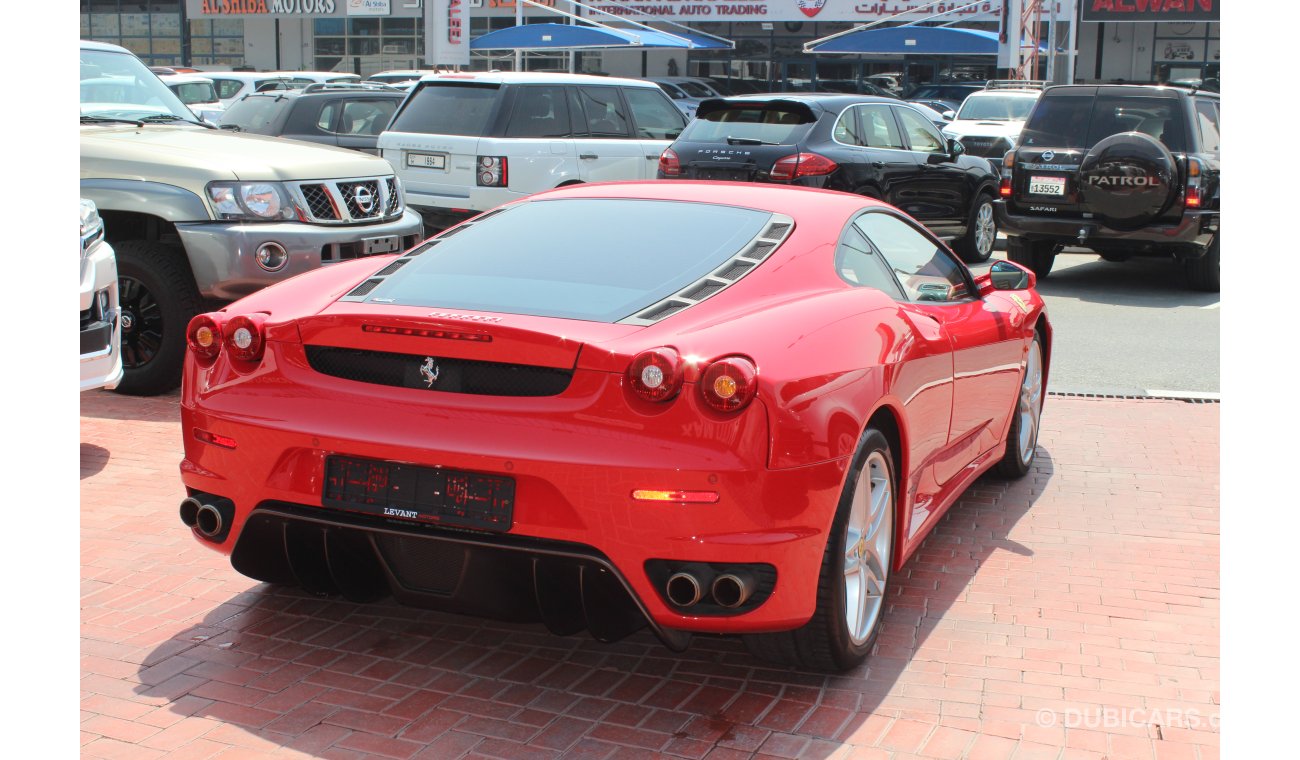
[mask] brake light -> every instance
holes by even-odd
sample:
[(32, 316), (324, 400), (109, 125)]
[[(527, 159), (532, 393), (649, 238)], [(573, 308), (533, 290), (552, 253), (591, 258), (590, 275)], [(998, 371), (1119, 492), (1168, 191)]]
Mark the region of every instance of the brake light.
[(200, 441), (206, 443), (229, 449), (237, 449), (237, 444), (236, 440), (230, 437), (216, 434), (206, 430), (194, 427), (193, 432), (195, 438)]
[(627, 377), (632, 390), (643, 399), (654, 402), (671, 400), (680, 390), (684, 377), (681, 358), (676, 350), (666, 347), (662, 347), (641, 352), (634, 358), (627, 371)]
[(478, 168), (477, 173), (477, 185), (487, 187), (508, 187), (508, 162), (507, 157), (489, 156), (478, 156), (477, 161)]
[(234, 359), (247, 362), (257, 362), (262, 358), (265, 342), (263, 326), (265, 315), (258, 313), (248, 315), (240, 315), (233, 318), (223, 326), (225, 348)]
[(666, 177), (677, 177), (682, 175), (682, 169), (679, 158), (675, 152), (670, 149), (665, 149), (661, 155), (659, 161), (659, 172)]
[(739, 411), (755, 397), (757, 389), (757, 370), (752, 361), (744, 357), (732, 356), (713, 362), (703, 371), (699, 384), (702, 397), (706, 404), (718, 411), (725, 412)]
[(209, 362), (215, 359), (220, 353), (222, 340), (222, 331), (221, 324), (216, 313), (198, 315), (191, 319), (187, 327), (186, 335), (188, 348), (198, 359)]
[(1184, 205), (1188, 208), (1198, 208), (1202, 206), (1201, 185), (1201, 161), (1195, 158), (1188, 158), (1188, 176), (1184, 194)]
[(1004, 198), (1009, 198), (1012, 194), (1012, 171), (1014, 167), (1015, 154), (1015, 150), (1011, 149), (1004, 154), (1001, 173), (999, 191), (999, 195)]
[(670, 491), (643, 489), (632, 490), (631, 496), (634, 500), (643, 501), (688, 503), (701, 503), (708, 504), (717, 503), (720, 498), (719, 493), (714, 491)]
[(839, 167), (836, 163), (827, 157), (814, 153), (799, 153), (784, 157), (776, 161), (769, 175), (770, 179), (779, 180), (790, 180), (802, 177), (827, 175), (835, 171)]

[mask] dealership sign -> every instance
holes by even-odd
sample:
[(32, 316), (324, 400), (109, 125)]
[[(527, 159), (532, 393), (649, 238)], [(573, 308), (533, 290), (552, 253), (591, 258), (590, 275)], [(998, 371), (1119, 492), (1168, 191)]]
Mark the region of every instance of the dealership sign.
[(1093, 22), (1218, 22), (1220, 18), (1220, 0), (1083, 0), (1081, 20)]
[(951, 11), (933, 21), (940, 22), (963, 21), (994, 21), (1000, 17), (1002, 0), (929, 3), (924, 0), (907, 0), (864, 2), (852, 0), (587, 0), (584, 4), (612, 14), (632, 17), (643, 22), (648, 17), (669, 18), (682, 21), (743, 22), (844, 21), (863, 23), (901, 16), (901, 20), (916, 20)]
[(470, 55), (469, 40), (469, 9), (465, 0), (432, 0), (429, 7), (429, 13), (425, 18), (425, 63), (436, 66), (465, 66), (469, 64)]
[(357, 16), (421, 17), (423, 4), (421, 0), (186, 0), (186, 11), (188, 18), (247, 18), (252, 17), (281, 18), (315, 18)]

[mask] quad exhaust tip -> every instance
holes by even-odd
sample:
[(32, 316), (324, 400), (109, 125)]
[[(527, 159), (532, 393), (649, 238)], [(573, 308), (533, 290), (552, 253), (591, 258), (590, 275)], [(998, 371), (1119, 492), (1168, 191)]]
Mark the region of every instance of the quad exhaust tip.
[(228, 499), (207, 494), (197, 493), (182, 500), (179, 507), (179, 513), (182, 523), (205, 538), (219, 540), (223, 537), (234, 514), (234, 504)]
[(665, 589), (667, 597), (671, 602), (679, 607), (689, 607), (699, 602), (703, 594), (703, 590), (699, 581), (693, 574), (686, 572), (679, 572), (672, 575), (667, 581)]
[(753, 593), (756, 587), (756, 582), (750, 574), (742, 572), (721, 574), (714, 581), (711, 588), (711, 593), (715, 602), (724, 608), (735, 608), (744, 604)]
[(181, 502), (179, 510), (181, 522), (188, 527), (194, 528), (197, 523), (198, 510), (203, 506), (202, 503), (193, 497), (188, 497)]
[(221, 533), (224, 522), (221, 512), (214, 506), (210, 504), (203, 504), (197, 511), (195, 527), (199, 533), (209, 538)]

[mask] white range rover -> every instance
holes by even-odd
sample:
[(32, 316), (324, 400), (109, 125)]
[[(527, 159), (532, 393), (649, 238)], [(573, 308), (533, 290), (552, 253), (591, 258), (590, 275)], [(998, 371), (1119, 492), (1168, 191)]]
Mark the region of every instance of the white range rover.
[(466, 73), (427, 75), (416, 85), (379, 138), (378, 147), (400, 176), (409, 206), (422, 213), (429, 228), (444, 228), (481, 212), (537, 192), (575, 183), (655, 178), (660, 156), (686, 125), (686, 118), (655, 83), (639, 80), (571, 74), (519, 72)]

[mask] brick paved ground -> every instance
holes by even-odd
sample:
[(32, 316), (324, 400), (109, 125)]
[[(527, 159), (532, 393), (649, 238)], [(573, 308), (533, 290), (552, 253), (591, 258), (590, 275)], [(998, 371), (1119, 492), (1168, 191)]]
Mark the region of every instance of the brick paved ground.
[(982, 480), (953, 509), (898, 578), (876, 654), (857, 672), (835, 677), (767, 668), (753, 662), (735, 639), (699, 638), (689, 652), (674, 656), (645, 632), (614, 645), (548, 635), (540, 626), (506, 625), (385, 605), (358, 605), (267, 587), (234, 573), (224, 557), (198, 547), (178, 521), (180, 440), (177, 396), (136, 400), (96, 391), (81, 400), (82, 750), (89, 757), (233, 758), (258, 756), (439, 758), (482, 757), (888, 758), (1218, 758), (1218, 406), (1167, 401), (1049, 398), (1035, 473), (1019, 483)]

